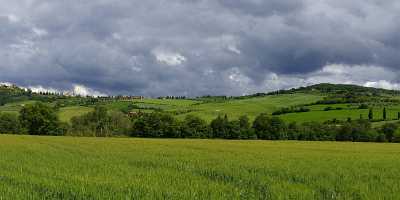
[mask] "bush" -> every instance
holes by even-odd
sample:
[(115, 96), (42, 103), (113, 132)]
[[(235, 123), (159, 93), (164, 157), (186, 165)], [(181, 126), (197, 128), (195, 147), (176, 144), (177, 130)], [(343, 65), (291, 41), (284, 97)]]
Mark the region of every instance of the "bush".
[(181, 129), (182, 137), (195, 138), (203, 138), (210, 137), (209, 133), (210, 131), (206, 122), (202, 119), (196, 116), (191, 115), (187, 115), (181, 125)]
[(358, 109), (369, 109), (369, 106), (366, 104), (362, 104), (358, 106)]
[(16, 114), (4, 113), (5, 114), (0, 113), (0, 133), (3, 134), (22, 134), (26, 131), (23, 130)]
[(229, 121), (227, 116), (225, 114), (225, 117), (218, 116), (217, 118), (211, 121), (210, 126), (212, 133), (212, 137), (219, 138), (227, 138), (229, 133)]
[(252, 130), (250, 126), (249, 119), (247, 116), (242, 116), (238, 118), (240, 119), (229, 121), (227, 116), (223, 117), (219, 116), (217, 118), (213, 120), (210, 124), (210, 130), (212, 133), (211, 137), (217, 138), (234, 139), (253, 139), (255, 138), (255, 134)]
[(391, 141), (395, 140), (395, 133), (397, 132), (398, 128), (398, 124), (392, 123), (387, 123), (383, 125), (381, 129), (381, 133), (383, 133), (384, 134), (386, 139), (390, 142), (393, 142)]
[(280, 139), (287, 139), (287, 128), (285, 122), (279, 118), (275, 117), (270, 118), (266, 113), (258, 115), (253, 123), (253, 127), (258, 138), (263, 139), (271, 139), (275, 140)]
[(142, 137), (153, 137), (174, 138), (181, 137), (180, 131), (181, 129), (179, 122), (171, 115), (166, 113), (156, 112), (154, 113), (145, 113), (135, 120), (133, 127), (133, 131), (132, 135)]
[(400, 143), (400, 129), (397, 129), (394, 134), (394, 138), (392, 142), (399, 143)]
[(23, 128), (26, 128), (27, 132), (32, 135), (58, 135), (62, 134), (62, 130), (60, 128), (61, 124), (56, 113), (55, 109), (45, 104), (41, 103), (38, 103), (33, 105), (28, 105), (22, 108), (20, 112), (20, 116), (19, 118)]
[(109, 113), (105, 107), (97, 106), (94, 111), (88, 113), (82, 116), (76, 117), (71, 118), (71, 127), (68, 134), (75, 136), (94, 136), (103, 137), (114, 136), (129, 135), (131, 128), (131, 122), (127, 116), (120, 112), (111, 112)]
[(271, 114), (274, 115), (280, 115), (290, 113), (296, 113), (309, 112), (310, 110), (311, 109), (304, 107), (296, 108), (290, 107), (292, 108), (281, 108), (281, 109), (276, 111)]

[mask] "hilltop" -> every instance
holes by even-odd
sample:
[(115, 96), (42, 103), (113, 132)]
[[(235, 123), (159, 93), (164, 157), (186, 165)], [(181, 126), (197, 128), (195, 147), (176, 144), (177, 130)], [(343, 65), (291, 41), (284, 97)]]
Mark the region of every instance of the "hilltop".
[(270, 94), (279, 93), (286, 93), (307, 92), (318, 92), (328, 94), (343, 94), (350, 93), (364, 95), (400, 95), (400, 91), (396, 90), (389, 90), (380, 88), (366, 87), (357, 85), (347, 84), (340, 84), (320, 83), (322, 84), (317, 84), (305, 87), (294, 88), (289, 90), (281, 90), (270, 93)]
[[(325, 95), (342, 94), (354, 94), (368, 96), (378, 96), (389, 95), (400, 96), (400, 90), (391, 90), (379, 88), (361, 86), (357, 85), (349, 84), (341, 84), (321, 83), (317, 84), (308, 86), (274, 91), (266, 93), (257, 93), (249, 95), (239, 96), (212, 96), (210, 95), (193, 98), (190, 98), (183, 96), (176, 97), (172, 96), (160, 97), (157, 99), (195, 99), (199, 100), (203, 99), (217, 99), (221, 100), (232, 99), (236, 99), (275, 95), (280, 94), (284, 94), (307, 93), (315, 94), (317, 93)], [(15, 98), (15, 101), (22, 99), (32, 98), (32, 95), (41, 97), (56, 96), (65, 98), (66, 97), (70, 97), (75, 95), (66, 95), (62, 93), (41, 92), (37, 93), (33, 92), (29, 89), (19, 87), (15, 85), (0, 85), (0, 97), (7, 98)], [(129, 96), (113, 96), (112, 98), (123, 99), (130, 99)], [(131, 96), (131, 99), (141, 99), (144, 97), (138, 96)], [(91, 96), (88, 96), (83, 97), (78, 95), (77, 94), (76, 97), (87, 98)], [(111, 97), (104, 97), (102, 98), (110, 98)]]

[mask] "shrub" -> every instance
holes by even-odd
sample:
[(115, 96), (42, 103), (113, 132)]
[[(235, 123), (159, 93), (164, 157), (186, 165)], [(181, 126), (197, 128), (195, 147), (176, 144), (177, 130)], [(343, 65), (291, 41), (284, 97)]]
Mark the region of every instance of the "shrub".
[(1, 112), (0, 114), (0, 133), (3, 134), (22, 134), (26, 131), (23, 130), (16, 114), (6, 113), (2, 114)]
[(206, 122), (202, 119), (200, 117), (191, 115), (187, 115), (181, 125), (181, 129), (182, 137), (195, 138), (200, 138), (209, 137), (210, 135), (208, 134), (210, 131)]
[(271, 114), (274, 115), (280, 115), (290, 113), (296, 113), (309, 112), (310, 110), (311, 109), (304, 107), (296, 108), (290, 107), (292, 108), (281, 108), (281, 109), (276, 111)]
[(335, 110), (331, 107), (329, 106), (325, 108), (324, 107), (324, 111), (328, 111)]
[(80, 136), (94, 136), (105, 137), (112, 136), (129, 135), (131, 128), (131, 122), (127, 116), (120, 112), (108, 112), (106, 108), (101, 106), (97, 106), (94, 111), (88, 113), (82, 116), (76, 117), (71, 118), (71, 127), (69, 131), (69, 135)]
[(33, 105), (28, 105), (22, 108), (20, 112), (20, 121), (23, 127), (27, 129), (28, 133), (32, 135), (60, 135), (62, 131), (60, 128), (60, 122), (56, 113), (55, 109), (45, 104), (41, 103), (38, 103)]
[(285, 122), (279, 118), (275, 117), (270, 118), (266, 113), (258, 115), (253, 123), (253, 127), (258, 138), (263, 139), (275, 139), (273, 140), (280, 139), (287, 139), (287, 128)]
[(153, 113), (145, 113), (135, 120), (133, 127), (133, 131), (132, 135), (142, 137), (158, 137), (171, 138), (182, 137), (180, 132), (181, 128), (179, 122), (171, 115), (167, 113), (155, 112)]

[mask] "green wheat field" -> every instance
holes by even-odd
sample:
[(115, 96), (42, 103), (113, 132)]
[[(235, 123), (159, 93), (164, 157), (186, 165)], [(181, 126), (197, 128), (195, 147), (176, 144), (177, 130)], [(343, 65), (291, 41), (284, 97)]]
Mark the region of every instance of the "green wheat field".
[(0, 199), (400, 199), (400, 146), (396, 144), (321, 142), (260, 141), (195, 140), (107, 138), (43, 137), (0, 135)]

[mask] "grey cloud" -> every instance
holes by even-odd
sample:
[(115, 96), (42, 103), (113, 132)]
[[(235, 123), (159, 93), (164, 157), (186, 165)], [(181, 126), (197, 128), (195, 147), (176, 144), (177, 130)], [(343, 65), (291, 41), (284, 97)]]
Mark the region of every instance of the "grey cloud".
[(306, 2), (301, 0), (293, 1), (271, 0), (267, 1), (259, 0), (239, 0), (233, 1), (221, 0), (217, 1), (223, 6), (242, 13), (242, 14), (246, 14), (258, 16), (264, 16), (284, 14), (290, 12), (294, 12), (304, 8)]
[[(316, 78), (316, 73), (333, 64), (342, 64), (355, 69), (359, 66), (378, 66), (387, 71), (398, 72), (400, 61), (400, 26), (398, 22), (400, 18), (400, 2), (393, 0), (383, 1), (373, 0), (364, 1), (326, 0), (321, 1), (303, 0), (240, 0), (234, 1), (216, 0), (155, 0), (139, 1), (107, 0), (85, 1), (15, 0), (0, 5), (0, 41), (2, 45), (0, 52), (0, 82), (11, 82), (25, 86), (39, 86), (64, 90), (70, 89), (75, 85), (82, 85), (100, 92), (110, 94), (165, 95), (191, 95), (218, 94), (237, 95), (308, 84), (311, 77)], [(345, 81), (363, 84), (368, 80), (360, 80), (360, 74), (344, 75), (318, 79), (322, 81)], [(395, 73), (395, 77), (370, 77), (371, 81), (385, 81), (396, 83), (399, 75)]]

